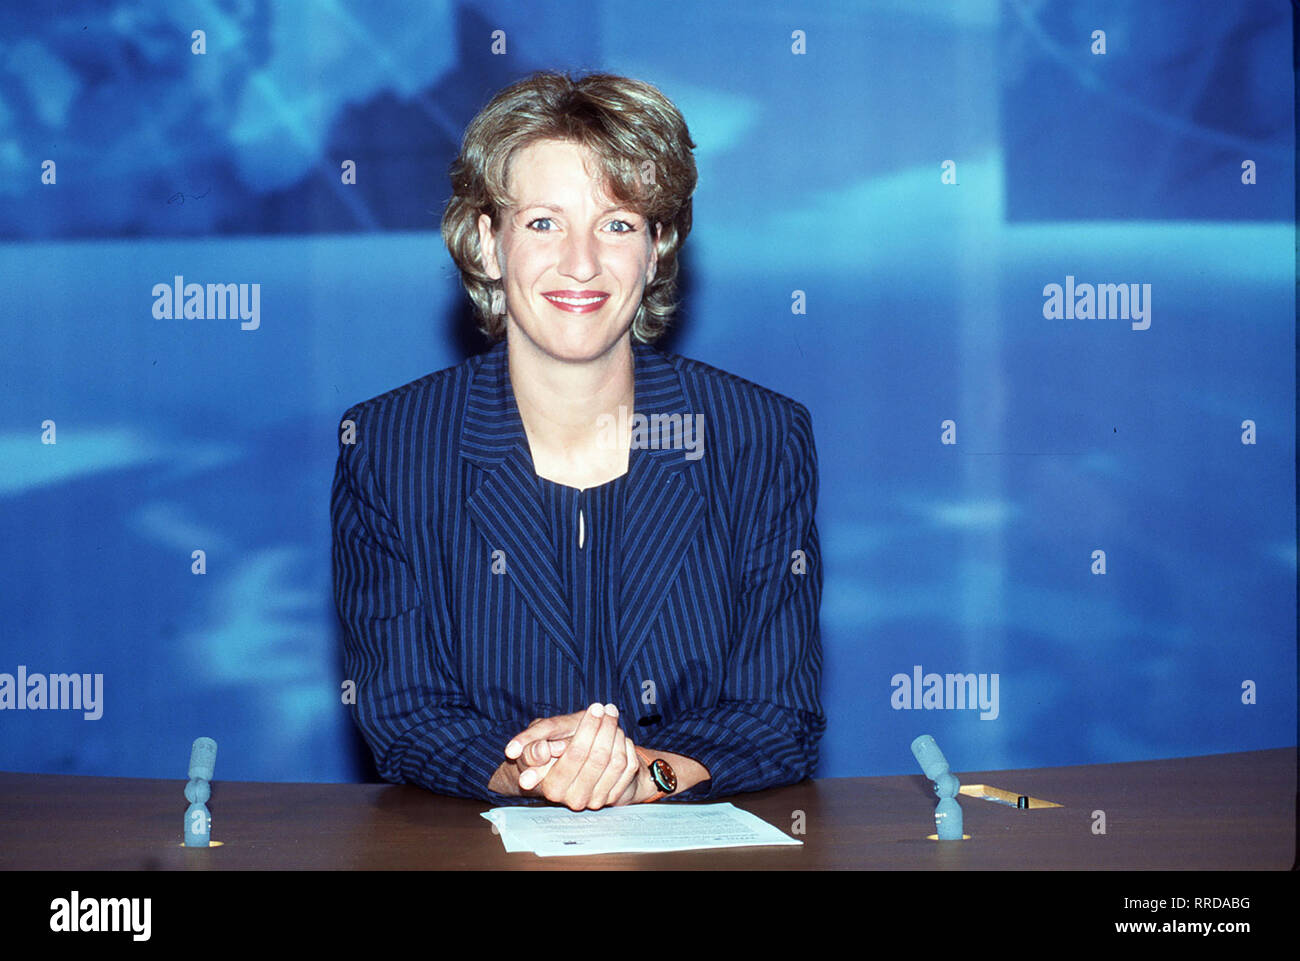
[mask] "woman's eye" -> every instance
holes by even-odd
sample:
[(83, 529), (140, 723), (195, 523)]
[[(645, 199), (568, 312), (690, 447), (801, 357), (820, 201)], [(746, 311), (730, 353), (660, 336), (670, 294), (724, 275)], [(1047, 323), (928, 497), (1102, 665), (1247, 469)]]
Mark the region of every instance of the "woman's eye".
[[(540, 217), (526, 223), (528, 228), (537, 232), (552, 232), (554, 225), (551, 217)], [(621, 220), (615, 220), (608, 224), (614, 233), (628, 233), (635, 232), (637, 228), (632, 222)]]

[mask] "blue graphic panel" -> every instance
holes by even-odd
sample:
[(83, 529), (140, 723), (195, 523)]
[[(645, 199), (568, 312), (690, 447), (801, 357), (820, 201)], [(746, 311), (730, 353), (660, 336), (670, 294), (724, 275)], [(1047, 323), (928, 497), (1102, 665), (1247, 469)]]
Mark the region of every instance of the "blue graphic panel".
[[(1186, 756), (1293, 744), (1296, 730), (1295, 347), (1295, 115), (1290, 6), (1284, 2), (842, 3), (795, 11), (779, 2), (666, 4), (653, 15), (611, 0), (527, 3), (247, 2), (193, 8), (163, 2), (10, 6), (0, 73), (0, 378), (7, 406), (0, 448), (0, 770), (181, 778), (195, 736), (221, 743), (220, 780), (360, 780), (374, 773), (342, 700), (341, 638), (331, 595), (328, 501), (340, 415), (348, 406), (485, 349), (438, 231), (450, 164), (468, 122), (501, 86), (539, 69), (615, 72), (654, 83), (682, 109), (697, 145), (696, 224), (682, 254), (682, 309), (664, 345), (800, 400), (812, 411), (821, 472), (818, 520), (824, 554), (822, 776), (914, 773), (911, 740), (932, 733), (957, 771)], [(182, 283), (243, 285), (248, 315), (211, 319), (156, 317), (157, 288)], [(81, 711), (10, 705), (19, 671), (90, 677)], [(1104, 284), (1141, 294), (1126, 316), (1108, 307)], [(974, 704), (955, 704), (947, 675), (973, 675)], [(1087, 286), (1103, 296), (1088, 317), (1075, 296)]]

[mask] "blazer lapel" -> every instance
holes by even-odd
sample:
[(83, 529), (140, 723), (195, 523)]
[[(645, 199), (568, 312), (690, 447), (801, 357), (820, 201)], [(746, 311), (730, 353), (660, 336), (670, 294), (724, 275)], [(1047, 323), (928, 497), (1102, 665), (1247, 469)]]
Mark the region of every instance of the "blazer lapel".
[[(650, 634), (671, 583), (677, 575), (704, 515), (703, 473), (700, 460), (688, 460), (683, 449), (636, 449), (631, 452), (629, 485), (626, 495), (621, 551), (623, 559), (620, 583), (616, 678), (621, 678)], [(661, 353), (646, 345), (635, 344), (636, 412), (649, 418), (653, 414), (679, 414), (684, 418), (700, 412), (689, 410), (678, 373)]]
[(472, 480), (465, 508), (492, 548), (505, 551), (506, 573), (542, 626), (545, 633), (579, 669), (583, 665), (573, 632), (573, 624), (553, 556), (549, 526), (541, 508), (531, 454), (509, 381), (506, 347), (503, 341), (490, 351), (476, 373), (471, 385), (461, 436), (460, 455), (477, 467), (477, 486)]

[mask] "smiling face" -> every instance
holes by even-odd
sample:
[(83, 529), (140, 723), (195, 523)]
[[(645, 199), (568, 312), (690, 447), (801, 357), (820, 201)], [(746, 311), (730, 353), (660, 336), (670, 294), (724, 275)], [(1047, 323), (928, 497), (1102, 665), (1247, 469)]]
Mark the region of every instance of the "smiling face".
[(597, 167), (589, 152), (574, 143), (546, 140), (525, 148), (512, 159), (507, 180), (515, 205), (501, 211), (502, 229), (494, 235), (489, 216), (481, 214), (478, 225), (485, 270), (492, 279), (502, 279), (507, 317), (507, 338), (515, 344), (523, 339), (550, 358), (576, 364), (600, 358), (627, 337), (646, 285), (654, 276), (656, 262), (654, 238), (644, 217), (606, 196), (582, 164), (585, 157), (594, 171)]

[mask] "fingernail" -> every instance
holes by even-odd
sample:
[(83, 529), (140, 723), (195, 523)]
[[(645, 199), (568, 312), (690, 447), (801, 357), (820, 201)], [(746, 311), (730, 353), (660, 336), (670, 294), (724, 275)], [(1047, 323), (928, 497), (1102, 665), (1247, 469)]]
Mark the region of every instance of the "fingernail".
[(604, 709), (602, 705), (598, 703), (590, 705), (589, 712), (593, 717), (604, 717)]
[(513, 740), (506, 745), (505, 750), (507, 756), (513, 759), (518, 757), (522, 749), (521, 745), (517, 741)]
[(605, 713), (610, 716), (614, 717), (618, 717), (618, 710), (615, 704), (607, 704), (604, 708)]
[(526, 771), (520, 776), (519, 781), (520, 787), (526, 790), (532, 788), (535, 783), (535, 772), (531, 771)]

